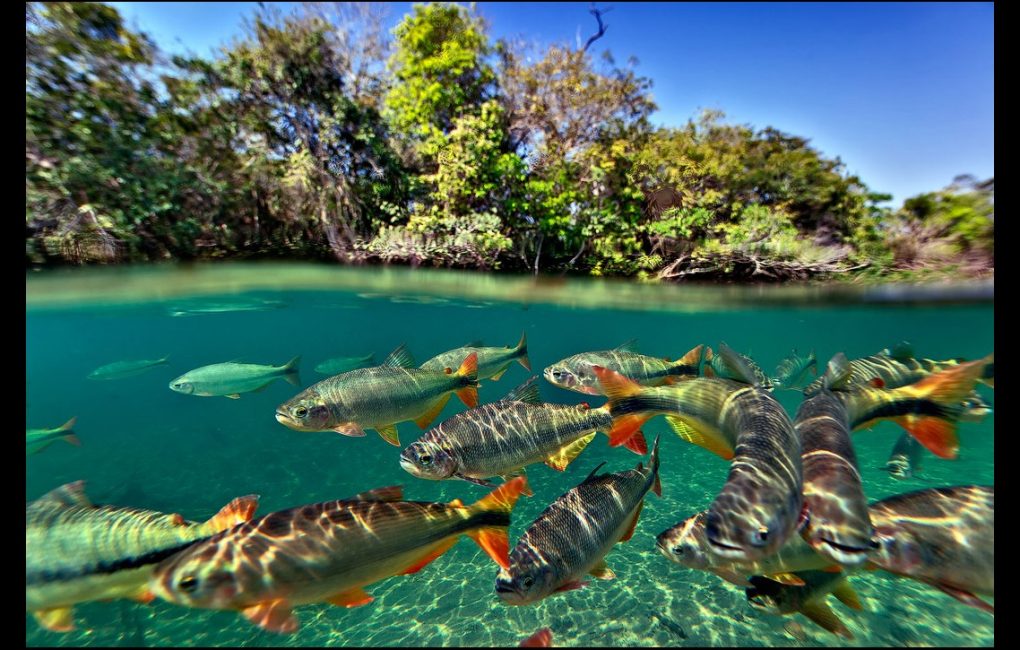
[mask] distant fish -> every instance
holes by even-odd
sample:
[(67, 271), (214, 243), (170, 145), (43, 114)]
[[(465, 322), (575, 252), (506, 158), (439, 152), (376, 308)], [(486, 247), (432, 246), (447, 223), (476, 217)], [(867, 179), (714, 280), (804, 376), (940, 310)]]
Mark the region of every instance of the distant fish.
[(879, 537), (880, 547), (870, 558), (870, 563), (887, 571), (931, 585), (963, 603), (994, 614), (994, 607), (977, 596), (981, 595), (994, 596), (994, 486), (959, 486), (927, 489), (894, 496), (873, 503), (869, 509)]
[(295, 357), (282, 366), (238, 363), (233, 361), (204, 366), (190, 371), (171, 381), (169, 385), (170, 389), (176, 392), (199, 396), (224, 396), (237, 400), (241, 393), (260, 391), (276, 379), (281, 377), (293, 385), (300, 385), (298, 370), (299, 357)]
[(511, 512), (527, 481), (519, 476), (468, 507), (457, 499), (449, 503), (403, 501), (401, 486), (381, 488), (348, 499), (307, 505), (275, 512), (224, 532), (191, 547), (158, 565), (150, 585), (154, 594), (176, 604), (205, 609), (237, 610), (254, 624), (273, 632), (292, 633), (300, 627), (292, 607), (313, 603), (328, 603), (342, 607), (359, 607), (374, 600), (363, 588), (391, 576), (414, 574), (453, 547), (463, 534), (472, 538), (499, 566), (506, 566)]
[(526, 639), (522, 641), (518, 644), (518, 647), (552, 647), (553, 636), (550, 628), (546, 627), (537, 631)]
[(636, 353), (634, 341), (629, 341), (612, 350), (580, 353), (562, 360), (546, 368), (543, 374), (546, 380), (559, 387), (591, 395), (603, 395), (602, 389), (593, 370), (593, 366), (600, 366), (619, 373), (643, 386), (659, 386), (699, 376), (704, 350), (704, 345), (697, 346), (675, 362), (660, 358)]
[(980, 395), (977, 391), (972, 391), (968, 397), (961, 403), (962, 412), (959, 420), (969, 422), (981, 422), (989, 414), (993, 411), (992, 405), (988, 404)]
[(423, 430), (439, 415), (453, 392), (469, 407), (477, 406), (477, 353), (473, 352), (463, 359), (456, 371), (450, 369), (438, 370), (415, 368), (413, 358), (402, 344), (379, 366), (354, 370), (322, 380), (277, 407), (276, 418), (281, 424), (298, 431), (321, 431), (332, 430), (345, 436), (362, 437), (368, 427), (376, 429), (386, 442), (399, 447), (396, 423), (414, 419)]
[(817, 360), (813, 349), (806, 357), (798, 356), (795, 349), (792, 354), (777, 365), (773, 382), (776, 386), (786, 389), (794, 389), (799, 387), (808, 380), (808, 371), (810, 370), (812, 374), (817, 375)]
[(750, 604), (754, 607), (772, 614), (781, 615), (799, 612), (826, 630), (849, 639), (855, 638), (852, 633), (826, 603), (827, 596), (831, 593), (844, 604), (856, 610), (863, 609), (856, 593), (850, 585), (844, 574), (813, 571), (807, 571), (797, 575), (805, 583), (802, 587), (783, 584), (763, 577), (757, 576), (750, 578), (753, 586), (746, 589), (746, 596)]
[(59, 427), (51, 429), (26, 429), (26, 455), (36, 454), (42, 451), (54, 442), (58, 440), (63, 440), (75, 446), (81, 446), (81, 442), (74, 433), (73, 428), (76, 422), (75, 416)]
[(186, 522), (179, 514), (169, 514), (129, 507), (93, 505), (84, 493), (84, 481), (64, 485), (26, 505), (26, 607), (46, 629), (64, 632), (73, 629), (72, 607), (78, 603), (119, 598), (131, 598), (145, 602), (152, 600), (146, 584), (152, 570), (159, 561), (183, 550), (196, 541), (251, 518), (258, 502), (258, 495), (236, 498), (205, 523)]
[(217, 301), (203, 301), (199, 300), (174, 304), (167, 310), (171, 316), (179, 317), (215, 313), (250, 311), (264, 311), (278, 309), (284, 307), (287, 303), (281, 300), (259, 299), (254, 298), (250, 299), (237, 299)]
[(434, 357), (423, 363), (420, 367), (424, 369), (438, 370), (443, 371), (448, 368), (452, 369), (457, 367), (467, 355), (473, 352), (478, 355), (478, 380), (491, 379), (497, 382), (515, 360), (527, 370), (531, 370), (527, 346), (526, 333), (523, 333), (516, 347), (482, 347), (480, 342), (472, 343), (467, 346), (448, 351)]
[(340, 357), (328, 359), (320, 363), (315, 367), (315, 371), (322, 374), (333, 375), (373, 365), (375, 362), (374, 352), (362, 357)]
[(736, 352), (724, 342), (719, 345), (718, 353), (713, 353), (712, 348), (707, 349), (705, 357), (707, 363), (703, 372), (706, 377), (719, 377), (752, 384), (766, 391), (772, 391), (775, 387), (772, 379), (768, 377), (756, 362), (748, 356)]
[[(609, 432), (613, 424), (608, 407), (592, 409), (586, 405), (543, 404), (533, 377), (500, 400), (454, 415), (426, 433), (401, 453), (400, 466), (416, 477), (437, 480), (456, 478), (486, 485), (482, 479), (494, 476), (508, 477), (533, 463), (544, 462), (557, 471), (565, 470), (595, 436), (597, 431)], [(643, 436), (634, 435), (628, 442), (631, 450), (641, 454), (647, 453)]]
[(633, 535), (647, 492), (651, 490), (661, 497), (661, 485), (659, 479), (659, 439), (655, 438), (648, 468), (639, 463), (636, 469), (610, 474), (596, 475), (600, 465), (580, 484), (560, 497), (540, 514), (524, 533), (510, 555), (509, 564), (500, 571), (495, 582), (496, 594), (508, 605), (524, 605), (536, 602), (554, 593), (582, 588), (589, 584), (582, 580), (589, 575), (602, 579), (615, 579), (615, 574), (607, 565), (604, 558), (617, 542), (629, 540)]
[(89, 379), (100, 380), (110, 380), (130, 377), (138, 375), (158, 365), (165, 365), (168, 359), (168, 355), (162, 358), (154, 360), (135, 360), (114, 362), (95, 369), (88, 376)]
[(907, 432), (903, 432), (895, 444), (889, 458), (882, 469), (889, 472), (892, 478), (899, 479), (912, 478), (921, 467), (921, 462), (923, 455), (923, 446), (912, 436)]

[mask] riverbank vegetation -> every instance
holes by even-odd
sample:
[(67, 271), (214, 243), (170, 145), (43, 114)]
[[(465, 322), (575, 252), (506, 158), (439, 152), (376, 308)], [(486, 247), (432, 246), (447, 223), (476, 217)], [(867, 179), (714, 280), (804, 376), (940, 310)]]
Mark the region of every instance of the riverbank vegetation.
[(493, 41), (475, 11), (453, 4), (416, 5), (391, 33), (384, 28), (378, 5), (313, 4), (288, 15), (264, 6), (248, 22), (244, 34), (212, 58), (166, 55), (144, 34), (131, 30), (114, 8), (98, 3), (28, 3), (26, 13), (26, 261), (27, 265), (275, 257), (637, 277), (759, 280), (991, 275), (993, 264), (994, 182), (962, 175), (944, 189), (911, 198), (895, 209), (835, 159), (828, 159), (798, 135), (728, 123), (722, 112), (706, 111), (678, 128), (653, 126), (652, 80), (639, 75), (637, 65), (617, 63), (605, 48), (602, 15), (595, 11), (599, 31), (583, 46)]

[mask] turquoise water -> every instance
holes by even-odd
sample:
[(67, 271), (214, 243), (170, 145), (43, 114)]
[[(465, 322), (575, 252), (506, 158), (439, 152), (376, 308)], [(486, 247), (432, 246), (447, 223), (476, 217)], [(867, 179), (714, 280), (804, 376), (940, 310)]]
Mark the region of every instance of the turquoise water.
[[(399, 451), (371, 431), (366, 438), (291, 431), (274, 420), (274, 408), (300, 390), (282, 381), (236, 400), (175, 394), (167, 382), (194, 367), (240, 358), (251, 363), (280, 364), (299, 354), (302, 388), (322, 379), (312, 368), (326, 358), (374, 353), (379, 360), (404, 342), (418, 361), (481, 338), (487, 346), (514, 345), (525, 330), (534, 373), (570, 354), (613, 347), (636, 338), (639, 352), (676, 358), (699, 343), (726, 342), (771, 371), (791, 349), (816, 350), (821, 364), (839, 350), (855, 359), (908, 339), (920, 357), (974, 359), (994, 351), (992, 301), (933, 302), (930, 291), (909, 305), (851, 296), (829, 305), (818, 292), (775, 300), (781, 292), (696, 289), (641, 287), (633, 298), (628, 287), (577, 282), (555, 283), (555, 293), (519, 277), (508, 281), (437, 272), (345, 271), (341, 282), (288, 281), (284, 266), (223, 270), (96, 271), (79, 274), (33, 274), (28, 278), (26, 416), (29, 427), (55, 427), (76, 415), (81, 448), (59, 443), (26, 460), (26, 497), (32, 499), (65, 482), (84, 479), (92, 501), (181, 513), (186, 519), (203, 520), (239, 494), (260, 493), (259, 514), (302, 504), (341, 498), (376, 487), (403, 483), (407, 499), (472, 502), (489, 491), (465, 482), (431, 482), (410, 477), (397, 463)], [(28, 645), (305, 645), (514, 646), (540, 627), (551, 626), (555, 645), (992, 645), (993, 618), (922, 584), (873, 572), (851, 578), (866, 611), (852, 611), (830, 598), (830, 604), (857, 637), (850, 642), (816, 627), (802, 616), (774, 617), (751, 608), (742, 590), (712, 575), (671, 564), (655, 550), (655, 535), (709, 505), (725, 481), (729, 463), (681, 440), (657, 417), (643, 429), (649, 442), (661, 432), (663, 497), (649, 495), (634, 537), (606, 556), (618, 578), (555, 596), (530, 607), (506, 607), (494, 594), (495, 565), (467, 538), (418, 574), (391, 578), (366, 588), (376, 601), (354, 610), (316, 604), (296, 608), (302, 629), (288, 637), (262, 632), (235, 613), (185, 609), (165, 603), (95, 602), (75, 607), (76, 632), (50, 633), (26, 616)], [(880, 469), (902, 429), (889, 422), (854, 435), (866, 493), (871, 500), (926, 487), (994, 482), (994, 414), (979, 423), (960, 423), (961, 458), (949, 462), (927, 454), (918, 477), (897, 482)], [(527, 468), (535, 497), (521, 500), (513, 514), (511, 545), (547, 504), (575, 485), (603, 460), (609, 472), (635, 467), (639, 458), (624, 449), (610, 449), (601, 434), (562, 474), (540, 464)], [(95, 367), (115, 361), (166, 356), (170, 363), (129, 379), (97, 382), (85, 378)], [(498, 382), (483, 381), (479, 401), (496, 401), (530, 375), (515, 363)], [(268, 309), (173, 316), (180, 308), (240, 301)], [(601, 404), (602, 399), (565, 391), (540, 380), (541, 397), (549, 402)], [(397, 425), (403, 448), (422, 433), (412, 421)], [(775, 393), (793, 416), (801, 396), (792, 390)], [(436, 423), (466, 408), (452, 398)], [(994, 391), (981, 386), (982, 397), (994, 404)]]

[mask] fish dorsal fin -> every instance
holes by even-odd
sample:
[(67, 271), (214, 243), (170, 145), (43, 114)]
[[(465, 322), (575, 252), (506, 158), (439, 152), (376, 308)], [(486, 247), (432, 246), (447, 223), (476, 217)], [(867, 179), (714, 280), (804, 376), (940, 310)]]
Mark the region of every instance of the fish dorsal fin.
[(406, 347), (406, 344), (402, 344), (392, 352), (382, 363), (383, 366), (403, 368), (409, 369), (415, 367), (415, 363), (413, 357)]
[(586, 482), (595, 478), (597, 473), (608, 461), (604, 461), (597, 466), (596, 466), (586, 478), (583, 482)]
[(82, 479), (71, 483), (65, 484), (47, 493), (38, 499), (37, 502), (58, 504), (63, 507), (94, 507), (94, 504), (89, 500), (84, 491), (85, 482)]
[(354, 501), (369, 501), (390, 502), (403, 500), (403, 485), (395, 485), (374, 489), (354, 495), (347, 500)]
[(480, 340), (474, 340), (467, 343), (462, 347), (469, 348), (476, 348), (483, 347), (484, 345), (483, 341), (479, 339)]
[(839, 352), (829, 360), (823, 379), (823, 386), (827, 389), (834, 390), (838, 390), (846, 387), (851, 375), (851, 370), (848, 359), (843, 352)]
[(889, 355), (892, 359), (899, 361), (907, 361), (915, 358), (914, 352), (911, 344), (905, 341), (902, 341), (890, 350)]
[(637, 353), (637, 339), (631, 339), (614, 348), (614, 351), (627, 352)]
[(718, 356), (732, 379), (756, 386), (760, 384), (753, 370), (747, 362), (748, 361), (724, 342), (720, 344), (718, 351)]
[(500, 401), (509, 402), (517, 401), (532, 404), (542, 404), (537, 383), (537, 376), (533, 376), (512, 390)]

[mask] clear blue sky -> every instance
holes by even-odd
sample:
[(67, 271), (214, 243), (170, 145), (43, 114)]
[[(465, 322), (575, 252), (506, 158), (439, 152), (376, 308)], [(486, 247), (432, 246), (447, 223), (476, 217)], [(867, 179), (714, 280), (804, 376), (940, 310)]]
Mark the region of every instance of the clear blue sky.
[[(602, 3), (598, 6), (613, 8), (605, 17), (608, 33), (591, 48), (595, 55), (608, 48), (620, 64), (632, 56), (638, 58), (637, 72), (654, 80), (653, 95), (660, 109), (652, 118), (659, 124), (680, 125), (706, 107), (725, 110), (729, 121), (776, 128), (806, 138), (828, 156), (837, 156), (873, 190), (892, 193), (896, 204), (911, 195), (944, 187), (958, 174), (970, 173), (982, 179), (993, 175), (993, 5), (987, 3)], [(242, 17), (253, 12), (257, 3), (144, 3), (112, 2), (134, 26), (150, 34), (164, 50), (208, 55), (240, 33)], [(521, 37), (540, 43), (585, 41), (597, 28), (586, 3), (481, 3), (477, 9), (489, 21), (491, 37)], [(389, 23), (394, 26), (412, 3), (389, 3)]]

